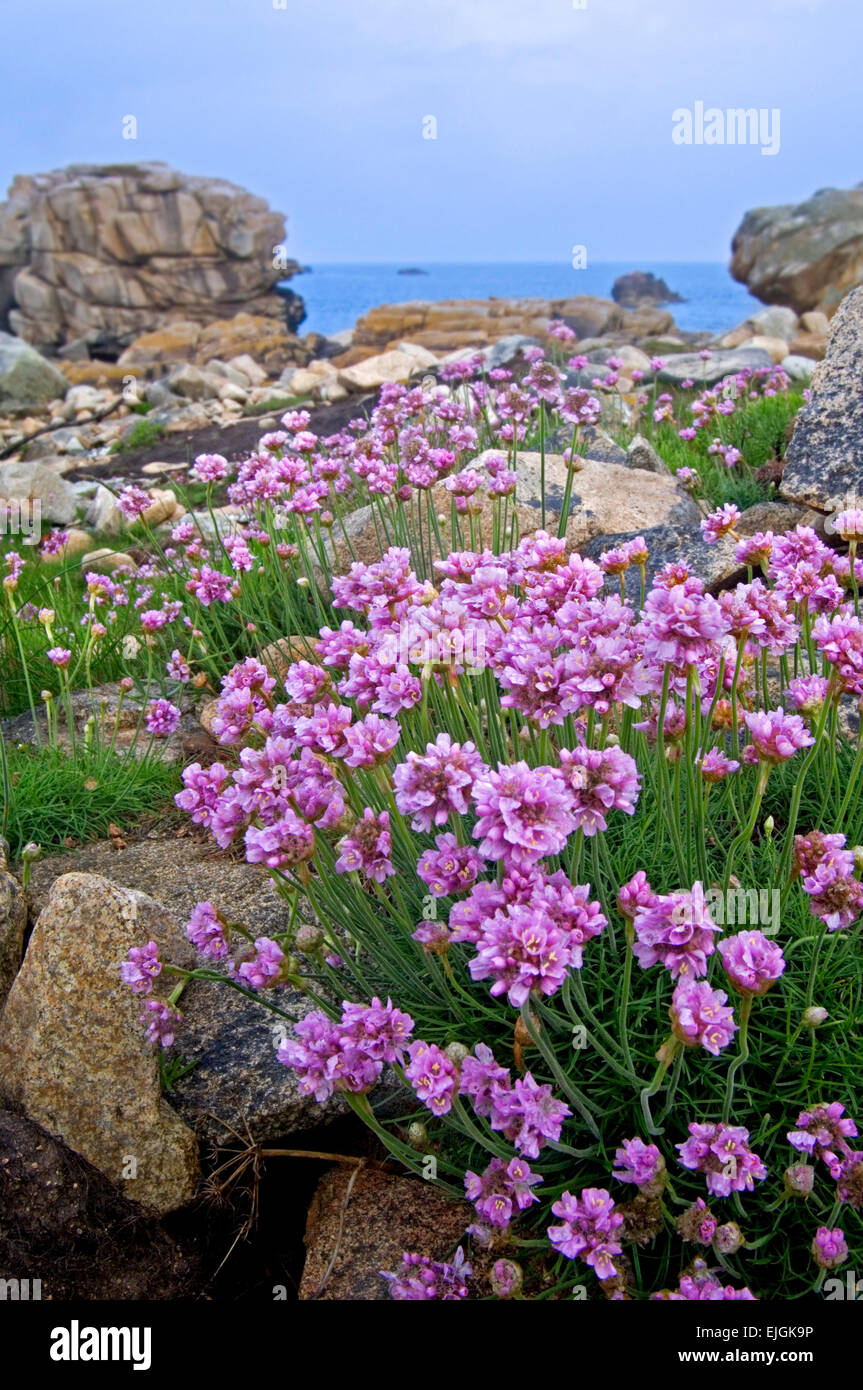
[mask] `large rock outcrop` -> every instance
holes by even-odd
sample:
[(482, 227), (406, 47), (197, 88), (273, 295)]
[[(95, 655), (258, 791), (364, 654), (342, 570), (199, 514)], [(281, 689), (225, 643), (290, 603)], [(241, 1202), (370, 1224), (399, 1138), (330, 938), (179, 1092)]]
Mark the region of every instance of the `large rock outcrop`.
[(609, 300), (583, 295), (551, 300), (540, 298), (511, 299), (503, 298), (451, 300), (435, 302), (415, 301), (373, 308), (357, 321), (353, 339), (353, 349), (371, 346), (382, 350), (396, 348), (404, 339), (436, 353), (471, 346), (482, 347), (511, 335), (544, 336), (551, 319), (563, 319), (573, 330), (579, 339), (615, 333), (623, 340), (668, 333), (674, 327), (672, 315), (647, 305), (629, 312)]
[(19, 336), (40, 347), (56, 347), (81, 340), (102, 351), (114, 352), (141, 334), (178, 320), (206, 323), (245, 311), (297, 326), (304, 314), (301, 300), (274, 292), (274, 286), (300, 268), (276, 254), (285, 239), (284, 216), (271, 210), (265, 201), (222, 179), (186, 176), (159, 162), (105, 166), (75, 165), (50, 173), (16, 177), (0, 210), (0, 312)]
[(848, 291), (863, 283), (863, 183), (850, 190), (823, 189), (797, 206), (788, 205), (760, 208), (747, 212), (732, 241), (731, 275), (764, 302), (792, 307), (798, 314), (817, 309), (832, 314)]

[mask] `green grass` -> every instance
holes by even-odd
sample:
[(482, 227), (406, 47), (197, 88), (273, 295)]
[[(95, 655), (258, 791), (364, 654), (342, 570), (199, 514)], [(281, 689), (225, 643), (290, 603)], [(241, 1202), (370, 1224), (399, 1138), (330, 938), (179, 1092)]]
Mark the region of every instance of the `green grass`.
[(37, 747), (5, 744), (5, 751), (0, 739), (0, 792), (3, 804), (0, 813), (0, 827), (10, 843), (12, 858), (18, 858), (23, 847), (32, 841), (47, 851), (62, 848), (68, 836), (81, 842), (106, 836), (112, 822), (122, 830), (128, 829), (146, 808), (149, 813), (169, 804), (180, 783), (179, 769), (153, 752), (138, 759), (99, 748), (90, 750), (80, 747), (73, 758), (65, 748), (55, 746)]
[(277, 411), (283, 412), (296, 407), (303, 402), (306, 398), (295, 396), (287, 396), (283, 397), (274, 397), (244, 408), (243, 415), (250, 418), (265, 415)]
[(124, 438), (115, 441), (111, 446), (111, 452), (116, 454), (153, 446), (160, 441), (165, 432), (164, 426), (158, 422), (143, 418), (138, 421)]

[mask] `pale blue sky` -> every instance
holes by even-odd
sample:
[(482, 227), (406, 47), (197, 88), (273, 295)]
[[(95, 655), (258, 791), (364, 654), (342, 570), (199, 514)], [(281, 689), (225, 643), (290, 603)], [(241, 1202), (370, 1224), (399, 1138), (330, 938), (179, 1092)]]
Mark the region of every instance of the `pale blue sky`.
[[(304, 261), (568, 260), (572, 244), (585, 244), (592, 261), (727, 260), (730, 237), (745, 208), (800, 199), (827, 185), (848, 187), (862, 180), (860, 57), (863, 47), (863, 0), (587, 0), (583, 10), (568, 0), (287, 0), (284, 9), (262, 0), (0, 0), (0, 27), (6, 59), (0, 95), (0, 185), (4, 191), (14, 173), (48, 170), (68, 163), (162, 159), (189, 173), (220, 175), (248, 187), (289, 216), (288, 251)], [(672, 111), (698, 102), (711, 106), (780, 109), (781, 147), (775, 158), (756, 147), (677, 146), (671, 141)], [(122, 139), (123, 116), (137, 117), (138, 140)], [(437, 119), (437, 140), (422, 139), (423, 117)]]

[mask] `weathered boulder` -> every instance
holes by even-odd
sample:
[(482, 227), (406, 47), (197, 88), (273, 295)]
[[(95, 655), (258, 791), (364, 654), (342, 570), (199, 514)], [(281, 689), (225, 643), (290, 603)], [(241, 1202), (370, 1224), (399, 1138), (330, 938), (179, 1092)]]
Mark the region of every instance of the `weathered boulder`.
[(766, 303), (790, 306), (799, 314), (816, 308), (831, 314), (848, 291), (863, 282), (863, 183), (850, 190), (823, 189), (801, 204), (760, 208), (747, 212), (732, 241), (731, 276), (746, 284), (752, 293)]
[(863, 357), (863, 287), (848, 294), (833, 319), (827, 355), (824, 361), (815, 365), (809, 401), (802, 408), (786, 453), (786, 464), (781, 483), (781, 492), (784, 497), (829, 513), (844, 506), (860, 506), (863, 495), (863, 381), (860, 376)]
[(25, 341), (6, 333), (0, 333), (0, 412), (21, 411), (38, 408), (53, 400), (65, 397), (69, 384), (62, 372)]
[(370, 1167), (357, 1169), (341, 1166), (328, 1171), (321, 1180), (309, 1210), (305, 1234), (306, 1256), (299, 1296), (301, 1300), (370, 1301), (389, 1300), (389, 1288), (379, 1271), (396, 1272), (402, 1268), (402, 1252), (413, 1250), (439, 1260), (449, 1259), (471, 1220), (473, 1210), (430, 1184)]
[[(278, 1040), (313, 1007), (307, 998), (288, 988), (268, 991), (267, 998), (289, 1016), (286, 1020), (228, 987), (205, 981), (194, 981), (185, 989), (180, 1005), (184, 1017), (176, 1046), (186, 1062), (195, 1064), (175, 1084), (169, 1101), (180, 1117), (204, 1140), (223, 1144), (233, 1131), (263, 1142), (318, 1127), (349, 1111), (344, 1098), (336, 1095), (323, 1105), (300, 1092), (294, 1072), (277, 1061)], [(278, 894), (264, 865), (251, 865), (217, 852), (209, 841), (190, 838), (131, 841), (118, 852), (109, 841), (95, 842), (69, 854), (50, 856), (34, 864), (30, 886), (31, 916), (49, 902), (57, 876), (74, 867), (78, 876), (100, 875), (100, 882), (109, 878), (118, 890), (156, 896), (173, 920), (185, 923), (197, 901), (209, 901), (256, 936), (274, 936), (289, 929), (290, 907)], [(393, 1077), (372, 1096), (373, 1104), (392, 1094)]]
[(0, 465), (0, 499), (22, 503), (38, 501), (41, 511), (41, 520), (56, 523), (68, 523), (75, 519), (77, 512), (77, 497), (73, 488), (58, 472), (39, 460), (28, 461), (18, 460)]
[[(168, 958), (190, 966), (195, 955), (174, 921), (155, 900), (91, 874), (71, 873), (57, 880), (34, 928), (23, 963), (10, 992), (0, 1023), (0, 1091), (10, 1103), (92, 1163), (133, 1199), (160, 1213), (183, 1206), (193, 1197), (198, 1181), (198, 1145), (193, 1133), (162, 1098), (157, 1060), (138, 1020), (142, 1003), (120, 979), (120, 966), (131, 947), (155, 940)], [(159, 976), (153, 993), (164, 998), (170, 991), (170, 977)]]
[[(0, 266), (16, 266), (11, 292), (16, 306), (7, 312), (12, 329), (33, 344), (53, 347), (76, 339), (106, 349), (121, 347), (139, 334), (179, 319), (207, 323), (244, 309), (285, 323), (286, 301), (273, 287), (299, 268), (275, 254), (285, 237), (284, 217), (270, 209), (265, 201), (224, 180), (184, 176), (161, 162), (122, 165), (75, 165), (49, 173), (17, 177), (10, 188), (9, 203), (0, 209)], [(302, 320), (301, 300), (294, 323)]]

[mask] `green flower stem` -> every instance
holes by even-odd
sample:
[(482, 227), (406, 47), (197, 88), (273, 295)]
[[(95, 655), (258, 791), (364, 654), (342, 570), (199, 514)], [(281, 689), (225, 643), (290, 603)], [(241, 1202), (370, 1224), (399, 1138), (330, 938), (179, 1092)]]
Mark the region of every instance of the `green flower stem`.
[(536, 1046), (542, 1054), (545, 1061), (561, 1089), (579, 1113), (595, 1138), (600, 1139), (601, 1133), (598, 1124), (584, 1096), (572, 1083), (560, 1065), (553, 1051), (535, 1025), (530, 1010), (530, 998), (521, 1007), (521, 1018), (525, 1028)]
[(807, 775), (816, 757), (821, 739), (825, 729), (832, 701), (829, 692), (821, 711), (813, 745), (809, 748), (801, 766), (792, 795), (785, 841), (779, 870), (779, 887), (784, 892), (788, 886), (795, 833), (803, 791)]
[(863, 764), (863, 721), (862, 719), (858, 733), (858, 746), (853, 766), (848, 779), (847, 787), (834, 824), (834, 832), (840, 832), (845, 816), (854, 796)]
[(748, 1035), (749, 1025), (753, 1002), (755, 995), (747, 994), (743, 1001), (740, 1014), (739, 1051), (728, 1071), (722, 1114), (723, 1123), (727, 1123), (730, 1117), (734, 1093), (736, 1074), (749, 1058)]
[(625, 952), (624, 967), (620, 1001), (618, 1009), (618, 1026), (623, 1052), (628, 1068), (634, 1072), (634, 1068), (629, 1041), (627, 1027), (627, 1019), (633, 963), (633, 948), (635, 940), (635, 931), (633, 923), (628, 917), (625, 921)]
[(688, 877), (686, 861), (683, 851), (678, 820), (674, 814), (666, 753), (664, 733), (665, 716), (668, 703), (670, 672), (670, 665), (665, 665), (658, 718), (656, 744), (662, 813), (663, 819), (670, 835), (677, 863), (679, 882), (685, 883)]
[(646, 1127), (649, 1134), (656, 1136), (665, 1132), (653, 1120), (650, 1108), (650, 1100), (659, 1090), (668, 1069), (674, 1059), (676, 1053), (681, 1046), (680, 1041), (672, 1036), (667, 1039), (657, 1054), (659, 1063), (651, 1083), (642, 1089), (640, 1096), (641, 1107)]
[(575, 469), (575, 451), (580, 428), (576, 426), (573, 435), (573, 439), (568, 456), (567, 477), (564, 492), (558, 530), (558, 539), (565, 538), (568, 524), (570, 504)]

